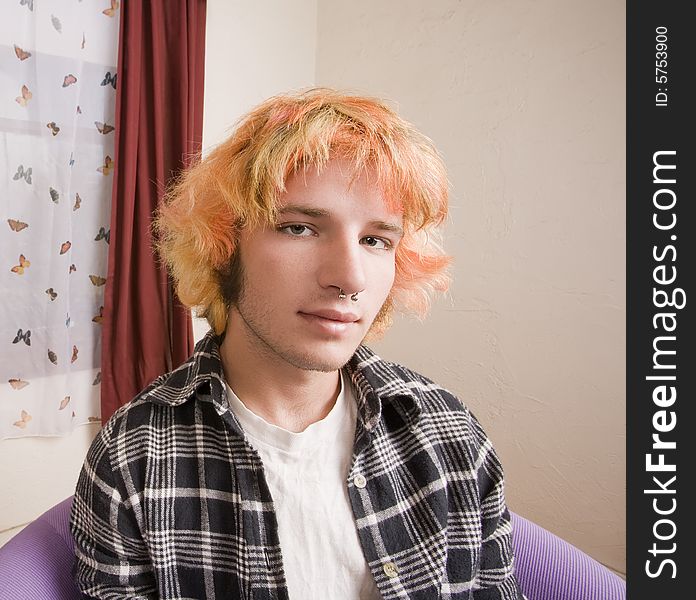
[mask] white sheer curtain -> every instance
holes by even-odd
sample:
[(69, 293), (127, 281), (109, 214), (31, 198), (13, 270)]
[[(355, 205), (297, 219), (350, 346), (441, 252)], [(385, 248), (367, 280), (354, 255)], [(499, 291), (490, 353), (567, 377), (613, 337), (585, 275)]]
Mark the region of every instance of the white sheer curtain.
[(100, 317), (106, 272), (113, 173), (114, 127), (119, 10), (115, 0), (3, 0), (0, 6), (0, 238), (0, 438), (68, 433), (77, 425), (100, 419)]

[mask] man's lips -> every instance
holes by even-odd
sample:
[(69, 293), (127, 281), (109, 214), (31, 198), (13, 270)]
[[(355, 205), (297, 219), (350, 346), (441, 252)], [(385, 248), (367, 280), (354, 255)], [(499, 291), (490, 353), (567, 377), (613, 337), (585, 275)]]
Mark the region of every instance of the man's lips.
[(361, 318), (354, 313), (341, 311), (332, 309), (311, 309), (313, 310), (298, 311), (302, 315), (312, 317), (316, 317), (330, 321), (341, 323), (352, 323), (357, 321)]

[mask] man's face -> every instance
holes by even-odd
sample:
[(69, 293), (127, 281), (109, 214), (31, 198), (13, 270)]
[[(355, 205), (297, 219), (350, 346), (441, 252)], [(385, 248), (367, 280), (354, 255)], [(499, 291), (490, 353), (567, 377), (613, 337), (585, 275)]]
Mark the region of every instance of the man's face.
[[(319, 174), (314, 168), (289, 177), (285, 193), (280, 197), (279, 222), (275, 228), (246, 229), (241, 233), (238, 248), (242, 271), (241, 292), (229, 315), (227, 334), (261, 356), (282, 360), (297, 368), (322, 371), (336, 370), (346, 363), (364, 337), (391, 290), (395, 271), (395, 249), (401, 238), (402, 216), (389, 210), (380, 191), (368, 174), (351, 181), (348, 164), (334, 158)], [(357, 301), (351, 301), (351, 295), (357, 292)], [(339, 298), (340, 290), (345, 293), (345, 298)]]

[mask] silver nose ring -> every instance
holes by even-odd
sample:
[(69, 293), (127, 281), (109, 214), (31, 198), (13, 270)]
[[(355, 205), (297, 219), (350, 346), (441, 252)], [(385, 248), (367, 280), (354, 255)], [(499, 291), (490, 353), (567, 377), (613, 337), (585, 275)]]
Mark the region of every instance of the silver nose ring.
[[(346, 298), (347, 296), (348, 295), (344, 292), (342, 288), (339, 288), (339, 291), (338, 298), (342, 300)], [(351, 301), (356, 302), (357, 302), (358, 298), (358, 294), (361, 292), (356, 292), (350, 295)]]

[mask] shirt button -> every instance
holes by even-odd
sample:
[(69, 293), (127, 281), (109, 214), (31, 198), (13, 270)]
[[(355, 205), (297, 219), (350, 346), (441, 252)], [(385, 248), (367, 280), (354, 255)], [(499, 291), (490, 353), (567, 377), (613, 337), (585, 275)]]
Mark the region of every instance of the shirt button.
[(366, 479), (363, 475), (359, 474), (354, 477), (354, 478), (353, 482), (356, 487), (360, 489), (364, 489), (365, 488), (367, 484), (367, 480)]
[(398, 569), (395, 563), (391, 562), (386, 562), (383, 566), (384, 573), (390, 578), (397, 577), (398, 573)]

